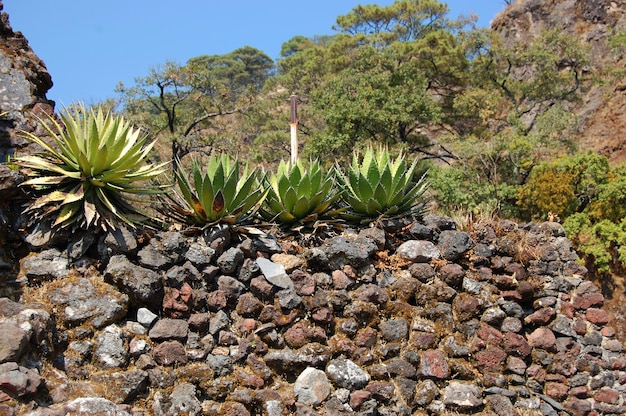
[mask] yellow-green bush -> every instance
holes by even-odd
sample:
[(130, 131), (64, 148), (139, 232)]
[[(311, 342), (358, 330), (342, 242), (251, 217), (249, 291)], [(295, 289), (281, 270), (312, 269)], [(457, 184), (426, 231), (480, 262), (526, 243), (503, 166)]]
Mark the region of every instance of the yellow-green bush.
[(572, 213), (577, 204), (573, 181), (574, 177), (572, 173), (565, 171), (560, 171), (558, 167), (552, 166), (546, 164), (532, 170), (526, 183), (518, 190), (518, 204), (521, 208), (522, 213), (527, 216), (533, 218), (544, 218), (550, 213), (563, 217)]

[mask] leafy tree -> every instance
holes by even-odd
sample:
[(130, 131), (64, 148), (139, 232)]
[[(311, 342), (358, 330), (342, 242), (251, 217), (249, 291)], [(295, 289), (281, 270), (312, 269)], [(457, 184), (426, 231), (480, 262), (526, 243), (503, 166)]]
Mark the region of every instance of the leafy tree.
[[(453, 152), (461, 157), (462, 171), (475, 181), (484, 183), (490, 205), (499, 207), (500, 213), (517, 216), (517, 188), (525, 183), (533, 166), (545, 160), (574, 152), (575, 148), (571, 138), (579, 124), (570, 109), (571, 104), (577, 100), (587, 80), (582, 76), (584, 67), (589, 61), (586, 48), (573, 39), (557, 31), (547, 31), (527, 45), (511, 47), (496, 32), (480, 29), (459, 33), (458, 40), (467, 57), (466, 77), (462, 79), (463, 85), (453, 97), (453, 108), (448, 119), (451, 135), (447, 138)], [(546, 202), (531, 213), (527, 211), (525, 215), (545, 215), (548, 211), (565, 209), (564, 205)], [(525, 188), (529, 195), (542, 190)]]
[(250, 47), (243, 47), (225, 55), (215, 56), (202, 56), (190, 59), (185, 67), (171, 61), (151, 69), (147, 76), (137, 78), (133, 87), (127, 88), (123, 85), (118, 86), (118, 92), (122, 94), (123, 110), (137, 122), (157, 133), (165, 134), (171, 141), (172, 158), (179, 158), (206, 145), (205, 141), (200, 138), (203, 130), (211, 126), (213, 120), (228, 115), (246, 111), (250, 106), (268, 78), (272, 75), (273, 61), (260, 51)]
[(427, 93), (428, 81), (424, 76), (418, 65), (407, 62), (401, 65), (394, 64), (402, 58), (393, 51), (380, 51), (370, 46), (362, 46), (356, 53), (353, 64), (343, 70), (335, 77), (326, 81), (324, 87), (317, 90), (311, 95), (313, 107), (322, 114), (326, 123), (327, 135), (332, 138), (330, 143), (326, 140), (316, 141), (312, 148), (322, 152), (326, 148), (344, 150), (350, 149), (354, 140), (384, 142), (396, 142), (419, 146), (425, 141), (418, 128), (428, 123), (437, 123), (440, 118), (440, 110), (434, 99)]
[(583, 45), (575, 38), (563, 32), (558, 27), (544, 32), (528, 44), (507, 45), (501, 35), (489, 30), (479, 30), (463, 33), (463, 41), (471, 64), (468, 70), (468, 89), (457, 98), (456, 103), (459, 112), (468, 116), (480, 117), (479, 121), (491, 123), (496, 132), (505, 128), (515, 128), (525, 135), (531, 132), (542, 115), (553, 106), (577, 100), (585, 80), (583, 73), (589, 62), (588, 48)]
[(403, 0), (386, 7), (376, 5), (358, 6), (349, 14), (338, 17), (335, 29), (340, 32), (333, 37), (309, 39), (298, 37), (291, 40), (283, 48), (284, 58), (278, 62), (279, 72), (278, 83), (304, 98), (309, 104), (303, 115), (310, 115), (311, 136), (307, 143), (308, 153), (334, 153), (339, 157), (347, 155), (355, 143), (382, 142), (400, 145), (413, 151), (430, 152), (431, 140), (424, 127), (443, 122), (446, 107), (450, 108), (449, 96), (458, 84), (459, 76), (466, 64), (464, 55), (458, 48), (453, 32), (469, 22), (463, 21), (451, 21), (446, 18), (447, 6), (436, 1)]

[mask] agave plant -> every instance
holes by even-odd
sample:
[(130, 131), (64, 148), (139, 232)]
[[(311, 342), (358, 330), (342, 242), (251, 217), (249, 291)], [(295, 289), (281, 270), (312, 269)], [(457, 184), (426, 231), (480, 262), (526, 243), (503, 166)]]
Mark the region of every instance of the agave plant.
[(133, 227), (150, 217), (131, 205), (129, 196), (154, 194), (162, 192), (161, 187), (150, 184), (151, 180), (164, 172), (166, 164), (147, 163), (154, 142), (147, 143), (147, 136), (131, 126), (123, 117), (118, 117), (102, 110), (88, 110), (82, 105), (77, 105), (74, 110), (64, 109), (60, 115), (62, 124), (51, 116), (38, 120), (55, 143), (51, 144), (28, 132), (22, 132), (23, 137), (41, 146), (44, 150), (40, 154), (22, 156), (16, 159), (20, 166), (28, 169), (29, 179), (21, 184), (34, 188), (39, 196), (30, 205), (25, 212), (33, 214), (33, 221), (49, 219), (54, 229), (100, 228), (106, 230), (116, 228), (121, 222)]
[(317, 161), (310, 161), (308, 171), (299, 160), (295, 165), (281, 160), (276, 173), (272, 173), (266, 178), (268, 193), (261, 210), (261, 215), (267, 220), (276, 221), (283, 224), (302, 224), (322, 218), (331, 218), (337, 215), (337, 211), (332, 208), (333, 203), (337, 200), (339, 195), (334, 190), (335, 186), (332, 171), (324, 172)]
[(261, 204), (267, 193), (261, 186), (256, 169), (248, 172), (248, 166), (244, 164), (241, 174), (238, 159), (232, 159), (226, 154), (216, 155), (210, 155), (205, 174), (196, 159), (192, 159), (191, 166), (191, 174), (192, 180), (188, 177), (180, 162), (176, 160), (176, 181), (180, 192), (173, 195), (166, 195), (168, 199), (165, 212), (174, 219), (190, 225), (199, 226), (209, 225), (221, 222), (232, 224), (245, 222)]
[(342, 200), (348, 207), (344, 215), (348, 219), (366, 223), (378, 218), (399, 215), (411, 215), (422, 218), (427, 208), (427, 199), (425, 195), (427, 184), (424, 175), (415, 182), (414, 178), (417, 165), (417, 159), (409, 165), (404, 155), (400, 154), (395, 160), (391, 160), (388, 149), (382, 147), (376, 152), (370, 146), (361, 159), (358, 153), (354, 153), (352, 162), (345, 174), (338, 168), (338, 181), (342, 191)]

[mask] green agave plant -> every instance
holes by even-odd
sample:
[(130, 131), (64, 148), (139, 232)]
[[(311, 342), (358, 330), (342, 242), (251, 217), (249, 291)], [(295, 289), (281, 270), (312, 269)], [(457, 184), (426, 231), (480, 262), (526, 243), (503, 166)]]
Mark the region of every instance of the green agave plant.
[(256, 169), (249, 172), (247, 164), (243, 166), (241, 174), (238, 159), (232, 159), (226, 154), (217, 155), (213, 154), (209, 160), (204, 174), (197, 160), (192, 159), (191, 166), (191, 174), (193, 181), (188, 177), (180, 162), (176, 160), (176, 179), (180, 193), (169, 195), (165, 213), (176, 220), (190, 225), (201, 226), (210, 225), (221, 222), (230, 224), (241, 223), (248, 219), (251, 215), (261, 204), (267, 193), (261, 186)]
[(376, 152), (370, 146), (361, 159), (358, 153), (354, 153), (352, 162), (348, 169), (346, 174), (338, 168), (338, 180), (342, 193), (342, 200), (348, 207), (344, 215), (346, 219), (366, 223), (378, 218), (399, 215), (410, 215), (422, 217), (427, 209), (427, 198), (425, 194), (428, 186), (424, 176), (414, 181), (417, 164), (417, 158), (412, 164), (408, 164), (404, 155), (400, 154), (395, 160), (391, 160), (388, 149), (382, 147)]
[(130, 205), (128, 196), (156, 194), (162, 192), (162, 188), (148, 183), (165, 171), (165, 164), (146, 163), (154, 142), (147, 143), (147, 136), (142, 134), (122, 118), (100, 110), (88, 110), (81, 104), (72, 109), (64, 109), (60, 114), (62, 124), (51, 116), (39, 121), (56, 146), (48, 143), (31, 133), (22, 131), (22, 136), (41, 146), (43, 150), (41, 154), (22, 156), (16, 159), (20, 166), (29, 169), (27, 180), (21, 185), (33, 187), (40, 196), (31, 203), (25, 212), (34, 214), (32, 220), (51, 219), (53, 228), (100, 228), (104, 230), (113, 229), (122, 222), (133, 227), (145, 221), (150, 216)]
[(261, 214), (266, 220), (275, 221), (284, 224), (306, 223), (322, 218), (331, 218), (339, 214), (332, 206), (339, 196), (334, 190), (335, 186), (333, 171), (324, 172), (317, 161), (311, 161), (307, 170), (299, 160), (295, 165), (281, 160), (276, 173), (271, 173), (266, 179), (268, 193), (261, 210)]

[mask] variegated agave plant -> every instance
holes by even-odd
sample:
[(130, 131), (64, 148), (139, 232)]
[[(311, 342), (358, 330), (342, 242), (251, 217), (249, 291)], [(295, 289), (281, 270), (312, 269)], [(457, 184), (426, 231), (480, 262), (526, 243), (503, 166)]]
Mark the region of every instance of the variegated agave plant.
[(379, 218), (401, 215), (409, 215), (421, 217), (426, 213), (428, 199), (425, 194), (428, 186), (424, 176), (415, 181), (414, 177), (417, 165), (417, 159), (408, 165), (405, 155), (401, 154), (394, 160), (391, 159), (388, 149), (382, 147), (375, 151), (369, 146), (361, 158), (358, 153), (354, 153), (352, 162), (345, 173), (338, 167), (338, 180), (342, 193), (342, 200), (347, 207), (344, 217), (349, 220), (367, 223)]
[(197, 160), (193, 159), (191, 163), (191, 179), (187, 174), (180, 162), (176, 160), (176, 181), (180, 192), (176, 192), (172, 195), (166, 194), (167, 200), (164, 212), (175, 220), (194, 226), (205, 226), (222, 222), (228, 224), (243, 223), (257, 210), (267, 193), (260, 185), (261, 180), (256, 169), (249, 171), (247, 164), (240, 170), (238, 159), (232, 159), (226, 154), (217, 155), (213, 153), (210, 157), (204, 174)]
[(22, 167), (27, 168), (28, 179), (21, 186), (31, 186), (39, 196), (30, 204), (24, 213), (33, 214), (32, 221), (50, 219), (53, 229), (100, 228), (106, 230), (115, 229), (121, 222), (134, 227), (150, 217), (131, 205), (129, 196), (156, 194), (162, 192), (162, 187), (150, 184), (152, 180), (165, 171), (165, 164), (147, 163), (154, 142), (147, 143), (147, 137), (122, 118), (100, 110), (87, 109), (81, 104), (72, 109), (65, 109), (60, 112), (61, 123), (51, 116), (39, 120), (47, 133), (54, 141), (55, 146), (28, 132), (21, 133), (25, 138), (41, 146), (43, 153), (19, 157), (16, 161)]
[(266, 220), (279, 222), (284, 225), (308, 223), (320, 219), (331, 219), (338, 216), (338, 211), (332, 206), (339, 196), (336, 192), (333, 171), (324, 172), (317, 161), (310, 161), (308, 169), (299, 160), (295, 165), (281, 160), (276, 173), (272, 173), (266, 178), (268, 194), (260, 213)]

